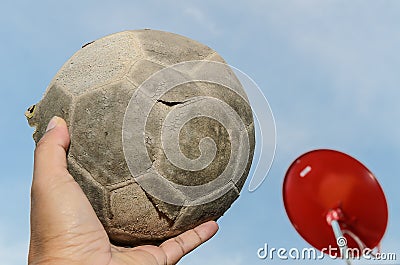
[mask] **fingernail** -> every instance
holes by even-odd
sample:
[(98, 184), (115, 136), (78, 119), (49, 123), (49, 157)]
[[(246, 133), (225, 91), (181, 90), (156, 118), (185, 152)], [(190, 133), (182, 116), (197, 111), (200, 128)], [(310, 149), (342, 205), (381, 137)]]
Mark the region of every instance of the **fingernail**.
[(47, 126), (46, 131), (47, 132), (56, 127), (56, 126), (58, 122), (58, 117), (56, 116), (54, 116), (50, 121)]

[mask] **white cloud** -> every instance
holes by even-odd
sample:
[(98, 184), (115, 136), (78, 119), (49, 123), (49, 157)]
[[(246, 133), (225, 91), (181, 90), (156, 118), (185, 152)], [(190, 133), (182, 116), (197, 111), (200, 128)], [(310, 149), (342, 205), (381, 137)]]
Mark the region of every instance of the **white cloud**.
[(189, 17), (193, 18), (197, 23), (204, 27), (211, 33), (218, 36), (219, 32), (217, 29), (216, 25), (212, 20), (209, 15), (208, 15), (199, 8), (197, 7), (186, 7), (184, 10), (184, 14)]
[[(391, 4), (361, 1), (354, 1), (351, 6), (345, 1), (299, 1), (289, 0), (284, 2), (260, 1), (253, 1), (248, 4), (254, 15), (261, 21), (269, 35), (282, 40), (289, 50), (302, 59), (307, 66), (299, 66), (299, 70), (303, 75), (303, 68), (309, 71), (305, 80), (309, 85), (313, 85), (312, 75), (311, 71), (315, 71), (315, 79), (324, 79), (319, 90), (311, 90), (304, 83), (295, 88), (304, 92), (295, 95), (297, 102), (303, 102), (303, 105), (292, 105), (294, 112), (290, 113), (282, 109), (277, 110), (278, 119), (285, 119), (284, 123), (296, 125), (291, 129), (285, 127), (293, 134), (312, 135), (316, 132), (323, 133), (329, 133), (325, 126), (321, 122), (322, 128), (316, 128), (317, 124), (313, 124), (312, 120), (324, 122), (330, 126), (334, 127), (334, 122), (338, 126), (325, 137), (336, 137), (343, 136), (336, 130), (340, 127), (345, 128), (346, 138), (351, 142), (355, 142), (360, 136), (364, 137), (371, 136), (367, 139), (363, 138), (365, 144), (376, 144), (369, 139), (380, 135), (380, 140), (389, 142), (393, 145), (400, 147), (400, 140), (397, 136), (400, 132), (400, 126), (393, 122), (393, 118), (400, 116), (400, 110), (397, 100), (400, 96), (400, 78), (397, 72), (400, 60), (397, 50), (400, 43), (400, 37), (395, 16), (388, 8)], [(293, 93), (290, 98), (281, 94), (282, 101), (290, 102), (295, 100)], [(304, 121), (304, 128), (298, 127), (299, 113)], [(278, 138), (282, 138), (283, 131), (278, 128)], [(320, 106), (314, 102), (326, 102), (326, 105)], [(287, 93), (298, 92), (292, 91), (285, 91)], [(328, 124), (331, 118), (333, 123)]]

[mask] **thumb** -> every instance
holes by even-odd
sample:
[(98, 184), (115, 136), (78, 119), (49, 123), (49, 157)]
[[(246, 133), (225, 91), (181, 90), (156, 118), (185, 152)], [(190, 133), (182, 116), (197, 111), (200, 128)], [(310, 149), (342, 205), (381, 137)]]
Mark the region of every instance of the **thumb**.
[[(34, 163), (34, 170), (31, 191), (32, 216), (43, 222), (49, 221), (49, 222), (58, 220), (60, 225), (64, 222), (72, 222), (70, 219), (75, 217), (79, 211), (83, 211), (87, 213), (92, 213), (93, 211), (89, 202), (78, 184), (70, 174), (67, 169), (67, 164), (66, 153), (70, 143), (70, 140), (66, 123), (63, 119), (55, 116), (50, 121), (44, 135), (38, 143), (35, 150)], [(70, 215), (65, 216), (68, 212)]]
[[(31, 241), (29, 255), (29, 261), (46, 254), (50, 248), (59, 256), (71, 256), (71, 253), (65, 254), (63, 250), (71, 251), (82, 248), (88, 241), (93, 242), (81, 235), (87, 234), (90, 230), (92, 236), (100, 235), (98, 238), (108, 239), (102, 226), (88, 200), (79, 185), (69, 173), (67, 169), (67, 164), (66, 153), (70, 143), (70, 140), (66, 123), (62, 118), (57, 117), (53, 117), (49, 123), (46, 132), (42, 138), (38, 143), (35, 150), (34, 171), (31, 192)], [(95, 233), (92, 231), (99, 231)]]
[(96, 218), (94, 212), (87, 198), (77, 183), (67, 170), (67, 165), (66, 152), (69, 146), (70, 140), (66, 123), (62, 118), (57, 117), (53, 117), (49, 123), (46, 132), (37, 145), (35, 150), (34, 169), (31, 191), (31, 222), (32, 230), (38, 232), (44, 230), (50, 234), (54, 233), (57, 234), (66, 231), (70, 231), (70, 226), (79, 222), (85, 222), (87, 218), (92, 219)]
[(66, 152), (70, 143), (70, 139), (66, 123), (62, 118), (55, 116), (50, 121), (47, 127), (46, 132), (37, 145), (35, 151), (34, 167), (33, 188), (37, 187), (46, 186), (41, 183), (49, 184), (49, 181), (55, 180), (62, 181), (64, 176), (68, 175), (66, 156)]

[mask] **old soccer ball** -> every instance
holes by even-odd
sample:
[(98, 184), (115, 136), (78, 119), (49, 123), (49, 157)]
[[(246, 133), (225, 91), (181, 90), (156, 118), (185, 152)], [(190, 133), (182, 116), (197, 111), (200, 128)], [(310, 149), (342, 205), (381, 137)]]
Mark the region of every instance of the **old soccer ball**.
[(30, 125), (36, 127), (33, 138), (37, 143), (43, 135), (47, 124), (54, 115), (64, 118), (67, 122), (71, 138), (71, 144), (68, 153), (68, 169), (85, 193), (113, 243), (128, 246), (159, 243), (208, 220), (216, 220), (227, 210), (236, 199), (247, 177), (253, 156), (255, 140), (252, 111), (242, 86), (232, 70), (215, 51), (204, 45), (180, 35), (154, 30), (136, 30), (122, 32), (110, 35), (85, 45), (64, 64), (49, 85), (42, 100), (28, 109), (26, 115)]

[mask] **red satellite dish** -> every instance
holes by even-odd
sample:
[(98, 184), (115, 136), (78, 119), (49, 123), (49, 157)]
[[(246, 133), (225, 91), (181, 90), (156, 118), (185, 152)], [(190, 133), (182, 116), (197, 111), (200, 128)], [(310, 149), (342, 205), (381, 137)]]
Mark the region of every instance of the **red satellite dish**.
[[(387, 203), (382, 189), (374, 175), (360, 162), (348, 155), (338, 151), (321, 149), (309, 152), (304, 154), (295, 160), (289, 168), (286, 174), (283, 186), (283, 198), (286, 211), (291, 222), (300, 235), (309, 243), (318, 250), (328, 253), (329, 246), (333, 248), (330, 253), (339, 257), (343, 255), (340, 249), (344, 240), (344, 247), (360, 250), (354, 255), (361, 255), (364, 248), (373, 249), (378, 246), (386, 230), (388, 219), (388, 212)], [(344, 237), (341, 243), (339, 237)]]

